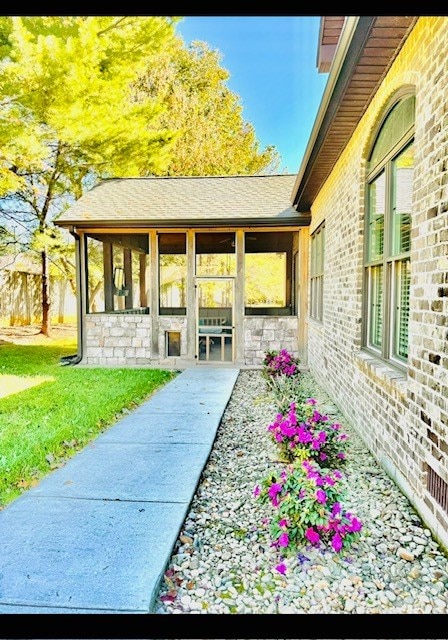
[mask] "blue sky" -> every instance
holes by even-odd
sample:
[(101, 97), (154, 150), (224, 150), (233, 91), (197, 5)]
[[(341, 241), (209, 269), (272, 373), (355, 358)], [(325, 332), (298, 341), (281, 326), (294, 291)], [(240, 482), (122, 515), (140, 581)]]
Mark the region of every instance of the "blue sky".
[(282, 159), (280, 170), (297, 173), (311, 132), (328, 76), (318, 72), (316, 66), (317, 46), (320, 18), (316, 16), (185, 16), (176, 28), (187, 44), (195, 40), (205, 41), (214, 49), (218, 49), (222, 55), (221, 64), (230, 74), (228, 87), (240, 96), (243, 107), (243, 119), (252, 123), (261, 148), (274, 144)]

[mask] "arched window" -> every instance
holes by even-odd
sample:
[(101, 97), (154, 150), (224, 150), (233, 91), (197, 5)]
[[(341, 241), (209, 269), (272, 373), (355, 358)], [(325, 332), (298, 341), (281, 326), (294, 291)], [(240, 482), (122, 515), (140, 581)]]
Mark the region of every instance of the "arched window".
[(368, 162), (365, 267), (366, 320), (364, 327), (364, 345), (385, 359), (402, 366), (406, 363), (408, 354), (408, 332), (410, 277), (410, 251), (414, 161), (414, 148), (415, 96), (407, 96), (396, 103), (388, 113), (375, 140)]

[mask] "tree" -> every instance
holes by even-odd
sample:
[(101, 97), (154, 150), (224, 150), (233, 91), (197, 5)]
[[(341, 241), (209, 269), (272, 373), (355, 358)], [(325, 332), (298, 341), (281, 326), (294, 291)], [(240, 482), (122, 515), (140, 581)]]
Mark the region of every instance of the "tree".
[(187, 48), (175, 31), (176, 17), (150, 16), (98, 16), (14, 17), (2, 16), (0, 20), (0, 215), (0, 224), (13, 226), (23, 246), (39, 252), (42, 270), (42, 333), (49, 333), (49, 299), (48, 290), (49, 254), (57, 266), (68, 273), (72, 268), (72, 260), (60, 244), (53, 222), (67, 206), (101, 179), (155, 175), (242, 175), (277, 171), (279, 156), (273, 146), (260, 150), (253, 126), (243, 120), (241, 99), (226, 86), (230, 74), (220, 66), (220, 54), (201, 42)]
[(230, 76), (228, 71), (221, 66), (221, 53), (217, 50), (212, 50), (206, 42), (196, 42), (187, 48), (182, 39), (178, 38), (171, 49), (162, 51), (152, 58), (145, 73), (136, 86), (138, 98), (148, 95), (164, 104), (164, 109), (159, 116), (159, 125), (178, 132), (173, 141), (172, 154), (165, 175), (247, 175), (278, 172), (280, 157), (273, 145), (261, 150), (252, 124), (243, 119), (243, 109), (240, 97), (229, 89), (227, 82)]
[(51, 223), (72, 200), (101, 178), (155, 174), (166, 171), (170, 157), (170, 145), (174, 139), (174, 132), (158, 125), (158, 117), (162, 107), (159, 101), (150, 96), (136, 100), (131, 87), (157, 51), (169, 49), (174, 37), (177, 18), (146, 16), (123, 17), (113, 16), (69, 17), (0, 17), (0, 84), (3, 96), (0, 102), (0, 196), (0, 213), (5, 221), (13, 221), (22, 227), (24, 237), (38, 247), (42, 268), (42, 334), (49, 331), (48, 258)]

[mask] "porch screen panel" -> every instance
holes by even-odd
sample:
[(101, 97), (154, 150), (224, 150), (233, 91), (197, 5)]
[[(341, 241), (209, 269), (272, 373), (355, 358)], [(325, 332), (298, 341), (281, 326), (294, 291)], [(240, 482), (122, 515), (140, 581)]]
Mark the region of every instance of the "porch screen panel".
[(104, 281), (103, 274), (103, 243), (95, 238), (86, 237), (87, 285), (87, 309), (88, 313), (101, 313), (105, 311)]
[(186, 233), (159, 233), (158, 238), (159, 260), (159, 311), (160, 315), (186, 315), (187, 302), (187, 270), (186, 237)]
[(195, 239), (196, 249), (195, 264), (197, 276), (228, 276), (235, 275), (236, 271), (235, 232), (210, 232), (208, 233), (196, 233)]
[(274, 316), (291, 315), (295, 312), (293, 298), (294, 280), (293, 257), (293, 232), (270, 232), (246, 231), (245, 239), (245, 315), (270, 315)]

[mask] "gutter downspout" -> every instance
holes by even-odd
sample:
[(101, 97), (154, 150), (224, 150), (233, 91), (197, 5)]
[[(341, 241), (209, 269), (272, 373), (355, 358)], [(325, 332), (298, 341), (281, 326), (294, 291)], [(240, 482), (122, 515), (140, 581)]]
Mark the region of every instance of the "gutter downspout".
[(349, 47), (359, 21), (359, 16), (348, 16), (345, 20), (334, 57), (329, 71), (329, 75), (312, 130), (292, 191), (291, 198), (294, 206), (298, 200), (298, 195), (297, 191), (301, 183), (313, 150), (325, 115), (327, 111), (335, 86), (340, 74)]
[(78, 296), (77, 294), (77, 343), (78, 345), (77, 354), (74, 358), (70, 360), (69, 364), (74, 365), (78, 364), (81, 362), (83, 355), (83, 327), (82, 308), (83, 280), (81, 272), (81, 238), (76, 231), (74, 226), (69, 226), (69, 233), (75, 238), (76, 246), (76, 279)]

